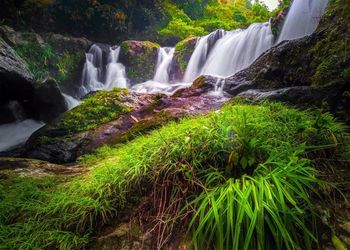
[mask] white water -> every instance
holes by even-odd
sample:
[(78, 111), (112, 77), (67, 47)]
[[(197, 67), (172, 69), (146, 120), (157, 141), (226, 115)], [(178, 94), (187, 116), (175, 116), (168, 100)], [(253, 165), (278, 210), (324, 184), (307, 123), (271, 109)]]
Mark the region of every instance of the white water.
[(80, 91), (80, 95), (83, 96), (91, 92), (101, 90), (109, 90), (115, 87), (128, 88), (126, 73), (124, 65), (118, 62), (120, 51), (120, 47), (118, 46), (110, 48), (108, 58), (108, 63), (105, 70), (103, 63), (103, 52), (101, 48), (97, 45), (93, 45), (89, 51), (86, 55), (86, 60), (83, 71), (82, 78), (82, 86)]
[(316, 29), (328, 3), (328, 0), (294, 0), (286, 19), (281, 33), (278, 39), (278, 43), (285, 40), (292, 40), (306, 36), (312, 34)]
[(78, 100), (71, 96), (64, 93), (62, 93), (62, 94), (65, 99), (65, 101), (67, 105), (68, 110), (70, 110), (74, 108), (80, 104), (82, 102)]
[(0, 125), (0, 152), (10, 150), (26, 142), (33, 132), (34, 132), (43, 126), (44, 126), (44, 123), (37, 121), (29, 119), (21, 121), (18, 122)]
[(120, 51), (120, 47), (118, 46), (114, 48), (110, 48), (110, 51), (108, 59), (107, 71), (106, 76), (106, 81), (105, 89), (111, 89), (117, 87), (122, 88), (126, 88), (128, 87), (126, 75), (125, 67), (123, 64), (119, 63), (118, 62)]
[(203, 75), (214, 75), (222, 77), (228, 77), (247, 67), (251, 64), (265, 51), (272, 47), (274, 39), (269, 23), (265, 23), (261, 24), (257, 23), (258, 24), (252, 24), (248, 29), (229, 32), (217, 42), (204, 66), (200, 73)]
[(206, 36), (200, 38), (197, 42), (196, 47), (191, 57), (187, 67), (183, 81), (186, 82), (191, 82), (195, 80), (201, 73), (201, 71), (208, 58), (209, 52), (210, 54), (210, 49), (211, 45), (215, 44), (219, 39), (223, 37), (226, 33), (224, 30), (217, 30)]
[(158, 52), (158, 56), (157, 63), (156, 71), (154, 76), (153, 81), (161, 83), (168, 83), (169, 81), (169, 74), (175, 51), (175, 48), (169, 48), (165, 47), (167, 48), (160, 48)]

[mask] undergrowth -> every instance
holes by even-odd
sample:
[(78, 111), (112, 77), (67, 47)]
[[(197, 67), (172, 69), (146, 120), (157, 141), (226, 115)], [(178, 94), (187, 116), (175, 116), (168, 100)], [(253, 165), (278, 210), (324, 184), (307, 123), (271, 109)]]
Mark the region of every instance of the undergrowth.
[[(281, 104), (265, 103), (257, 106), (245, 104), (228, 105), (216, 112), (194, 118), (184, 118), (179, 123), (173, 122), (147, 135), (141, 136), (126, 144), (113, 147), (103, 147), (95, 153), (81, 158), (81, 163), (89, 165), (91, 169), (87, 174), (47, 188), (36, 181), (35, 186), (22, 193), (22, 187), (33, 181), (27, 178), (20, 179), (21, 183), (13, 184), (0, 181), (0, 248), (17, 249), (53, 248), (66, 249), (83, 248), (96, 227), (105, 224), (112, 218), (116, 218), (144, 194), (149, 193), (153, 183), (163, 175), (165, 179), (170, 174), (183, 174), (182, 183), (187, 186), (186, 191), (180, 192), (184, 196), (182, 209), (192, 220), (189, 228), (193, 233), (193, 247), (200, 249), (213, 246), (217, 249), (249, 249), (253, 248), (266, 249), (271, 246), (281, 249), (306, 249), (316, 242), (311, 211), (312, 207), (310, 196), (318, 195), (317, 188), (324, 185), (317, 178), (317, 171), (311, 167), (310, 160), (305, 159), (307, 150), (320, 145), (328, 145), (321, 150), (327, 150), (335, 157), (341, 155), (343, 148), (341, 143), (344, 130), (342, 125), (334, 121), (331, 115), (289, 108)], [(177, 224), (179, 215), (169, 215)], [(17, 204), (15, 213), (11, 208), (13, 204)], [(176, 184), (172, 192), (176, 193)]]

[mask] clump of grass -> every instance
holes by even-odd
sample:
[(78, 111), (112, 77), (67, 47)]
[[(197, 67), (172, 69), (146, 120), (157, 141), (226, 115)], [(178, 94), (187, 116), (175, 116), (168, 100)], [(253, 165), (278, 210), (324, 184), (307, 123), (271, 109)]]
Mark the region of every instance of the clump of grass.
[(289, 160), (284, 161), (275, 156), (258, 166), (252, 176), (244, 175), (238, 179), (232, 178), (226, 179), (222, 176), (222, 184), (218, 185), (207, 192), (203, 192), (190, 204), (196, 208), (191, 224), (194, 232), (193, 237), (194, 249), (298, 249), (302, 247), (306, 249), (312, 249), (312, 243), (317, 242), (314, 229), (315, 216), (312, 211), (313, 206), (310, 200), (309, 194), (318, 195), (317, 186), (322, 186), (322, 182), (317, 179), (315, 169), (311, 168), (308, 160), (299, 158), (297, 154), (304, 151), (296, 149)]
[[(173, 122), (147, 135), (141, 136), (126, 144), (113, 147), (104, 147), (93, 154), (82, 158), (81, 162), (91, 166), (91, 170), (86, 174), (47, 189), (37, 185), (35, 196), (30, 193), (18, 197), (13, 194), (22, 193), (20, 185), (9, 184), (6, 188), (12, 193), (1, 192), (0, 229), (0, 246), (6, 248), (53, 248), (67, 249), (83, 247), (96, 226), (102, 226), (112, 218), (116, 218), (129, 207), (131, 202), (137, 202), (142, 195), (150, 192), (152, 185), (164, 169), (169, 173), (184, 173), (189, 187), (198, 179), (202, 184), (184, 193), (186, 199), (200, 213), (194, 213), (193, 226), (199, 228), (195, 234), (194, 246), (211, 245), (224, 247), (238, 237), (240, 246), (266, 246), (268, 241), (277, 247), (287, 247), (307, 244), (313, 240), (311, 229), (306, 232), (305, 237), (284, 230), (293, 222), (296, 228), (306, 228), (307, 223), (303, 221), (310, 205), (307, 190), (316, 193), (311, 187), (319, 184), (315, 176), (315, 172), (300, 154), (299, 146), (314, 146), (318, 143), (325, 145), (334, 144), (333, 135), (339, 140), (344, 132), (343, 126), (327, 118), (320, 131), (330, 131), (321, 136), (315, 126), (316, 113), (289, 108), (281, 104), (272, 104), (266, 103), (258, 106), (244, 104), (228, 105), (217, 112), (194, 118), (184, 118), (179, 123)], [(249, 233), (247, 240), (241, 239), (244, 235), (236, 236), (229, 223), (224, 227), (216, 224), (229, 218), (241, 218), (245, 218), (241, 225)], [(225, 196), (223, 204), (230, 198), (236, 199), (234, 209), (228, 210), (221, 207), (217, 215), (209, 202), (218, 202), (221, 192), (233, 193), (235, 197)], [(246, 195), (251, 204), (244, 206), (239, 203), (241, 193)], [(14, 213), (10, 206), (17, 203), (21, 204)], [(264, 221), (252, 222), (251, 214)], [(234, 171), (245, 167), (253, 174), (248, 174), (244, 171)], [(238, 154), (237, 162), (231, 159), (236, 152), (245, 152)], [(206, 225), (213, 228), (213, 233), (208, 233)], [(203, 221), (204, 216), (209, 210), (208, 218)], [(209, 194), (210, 199), (206, 200), (204, 193)], [(266, 238), (261, 238), (263, 228)], [(209, 181), (208, 174), (215, 177)], [(29, 179), (23, 179), (23, 184)], [(262, 205), (264, 210), (258, 210)], [(265, 211), (263, 216), (259, 211)], [(249, 144), (250, 150), (245, 148)], [(254, 161), (250, 160), (253, 155)]]

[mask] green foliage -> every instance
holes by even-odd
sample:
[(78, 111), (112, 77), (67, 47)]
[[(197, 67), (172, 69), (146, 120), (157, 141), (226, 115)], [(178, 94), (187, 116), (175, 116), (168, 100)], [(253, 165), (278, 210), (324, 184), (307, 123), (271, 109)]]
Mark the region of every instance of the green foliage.
[(29, 70), (31, 71), (34, 76), (34, 78), (37, 82), (41, 82), (44, 79), (50, 75), (50, 69), (52, 66), (51, 62), (56, 61), (59, 56), (53, 51), (52, 47), (48, 44), (39, 45), (38, 43), (30, 42), (26, 42), (16, 47), (16, 51), (20, 57), (22, 57), (27, 62)]
[(195, 14), (187, 10), (186, 5), (181, 3), (170, 3), (168, 0), (163, 6), (163, 11), (165, 15), (169, 20), (167, 26), (160, 30), (159, 34), (168, 37), (175, 37), (178, 41), (190, 36), (200, 36), (221, 28), (227, 30), (231, 30), (239, 28), (245, 28), (250, 24), (254, 22), (266, 22), (271, 15), (266, 6), (260, 3), (250, 4), (250, 2), (245, 0), (240, 1), (210, 1), (203, 3), (206, 1), (198, 1), (202, 2), (199, 6), (200, 10)]
[(73, 133), (89, 130), (95, 128), (99, 125), (110, 121), (117, 118), (122, 114), (131, 111), (131, 109), (123, 104), (123, 97), (127, 94), (127, 90), (117, 88), (110, 91), (100, 91), (95, 94), (91, 97), (85, 99), (83, 103), (74, 109), (66, 113), (62, 116), (58, 125), (60, 128)]
[[(303, 112), (280, 104), (265, 103), (259, 106), (245, 104), (227, 105), (217, 112), (194, 118), (184, 118), (179, 123), (173, 122), (148, 135), (140, 136), (127, 144), (114, 147), (103, 147), (94, 154), (83, 157), (80, 162), (91, 167), (89, 172), (53, 186), (42, 185), (40, 181), (27, 185), (32, 179), (21, 178), (19, 182), (0, 180), (0, 247), (10, 249), (19, 248), (74, 249), (83, 247), (96, 226), (100, 226), (121, 215), (123, 211), (128, 210), (130, 203), (139, 201), (139, 196), (148, 192), (161, 171), (179, 174), (184, 173), (186, 184), (190, 189), (185, 193), (187, 201), (192, 202), (198, 196), (197, 204), (202, 204), (208, 209), (197, 210), (209, 212), (206, 218), (195, 213), (194, 217), (206, 219), (204, 221), (193, 219), (192, 223), (199, 230), (195, 234), (195, 245), (209, 245), (224, 246), (238, 237), (239, 241), (234, 244), (250, 246), (271, 244), (277, 246), (307, 246), (312, 239), (312, 229), (304, 230), (304, 236), (294, 231), (298, 227), (306, 229), (306, 218), (310, 204), (307, 194), (314, 193), (313, 185), (320, 184), (315, 177), (316, 172), (309, 166), (309, 162), (301, 154), (306, 146), (313, 146), (334, 144), (334, 136), (340, 142), (344, 132), (343, 126), (326, 117), (316, 128), (315, 118), (321, 115), (307, 111)], [(245, 154), (256, 156), (253, 171), (250, 178), (241, 167), (241, 163), (232, 166), (236, 171), (225, 172), (230, 161), (230, 155), (243, 148)], [(240, 232), (231, 228), (239, 226), (233, 222), (227, 222), (228, 217), (242, 222), (241, 226), (247, 233), (246, 241), (237, 236)], [(211, 201), (221, 204), (217, 214), (207, 202), (203, 192), (209, 192)], [(237, 147), (237, 139), (250, 142), (248, 151), (245, 144)], [(191, 190), (197, 178), (203, 184)], [(229, 209), (222, 207), (232, 199)], [(266, 234), (262, 234), (261, 229), (265, 229)], [(246, 201), (242, 205), (239, 201)], [(281, 215), (280, 220), (276, 214)]]
[(315, 219), (312, 213), (313, 208), (309, 196), (310, 192), (317, 196), (318, 192), (314, 187), (323, 185), (316, 177), (316, 173), (307, 160), (298, 158), (298, 153), (303, 152), (302, 148), (291, 154), (290, 158), (284, 160), (274, 156), (256, 168), (252, 176), (243, 175), (239, 180), (231, 178), (223, 181), (223, 183), (208, 192), (204, 192), (195, 199), (191, 205), (197, 208), (191, 223), (194, 231), (193, 240), (195, 249), (237, 249), (300, 249), (313, 249), (311, 244), (315, 239), (313, 228), (307, 225)]
[(83, 57), (82, 53), (76, 53), (70, 54), (66, 52), (62, 55), (57, 54), (49, 43), (45, 43), (41, 45), (35, 42), (26, 42), (17, 46), (16, 49), (17, 54), (25, 60), (31, 73), (34, 75), (34, 80), (39, 84), (46, 78), (50, 77), (60, 82), (68, 79), (72, 74), (77, 67), (78, 63)]

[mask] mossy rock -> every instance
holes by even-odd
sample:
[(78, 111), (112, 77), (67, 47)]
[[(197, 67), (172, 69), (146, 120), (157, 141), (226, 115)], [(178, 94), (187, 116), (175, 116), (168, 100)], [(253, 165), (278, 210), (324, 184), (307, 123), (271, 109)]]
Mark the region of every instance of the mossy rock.
[(154, 71), (156, 66), (158, 54), (159, 44), (148, 41), (139, 41), (131, 40), (129, 41), (125, 41), (121, 43), (121, 50), (120, 61), (125, 65), (127, 70), (127, 74), (129, 78), (132, 82), (132, 84), (143, 82), (153, 78)]
[(175, 49), (174, 59), (174, 63), (171, 74), (172, 74), (174, 79), (182, 79), (184, 75), (189, 61), (194, 51), (198, 38), (199, 37), (189, 37), (185, 39), (176, 44)]
[(62, 115), (57, 124), (56, 129), (67, 131), (69, 133), (76, 133), (88, 130), (93, 129), (102, 124), (118, 118), (122, 114), (128, 112), (133, 109), (124, 104), (127, 100), (127, 96), (128, 92), (126, 89), (120, 89), (116, 88), (111, 91), (101, 91), (97, 92), (92, 96), (84, 100), (84, 102), (80, 105), (74, 109)]

